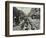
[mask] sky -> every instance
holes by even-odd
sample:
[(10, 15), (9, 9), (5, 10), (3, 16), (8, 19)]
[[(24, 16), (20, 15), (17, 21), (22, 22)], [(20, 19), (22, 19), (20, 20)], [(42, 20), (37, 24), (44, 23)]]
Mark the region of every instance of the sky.
[(31, 8), (27, 7), (15, 7), (19, 10), (22, 10), (27, 16), (30, 12)]

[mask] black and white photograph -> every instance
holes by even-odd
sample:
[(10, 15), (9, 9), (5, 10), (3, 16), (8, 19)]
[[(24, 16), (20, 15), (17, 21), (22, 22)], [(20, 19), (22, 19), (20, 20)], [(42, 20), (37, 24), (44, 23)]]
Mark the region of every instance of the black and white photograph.
[(13, 7), (13, 31), (18, 30), (39, 30), (40, 28), (40, 8), (35, 8), (23, 7)]
[(5, 20), (6, 18), (5, 23), (5, 35), (6, 37), (17, 36), (21, 36), (34, 35), (44, 35), (45, 33), (45, 4), (43, 3), (36, 3), (32, 2), (34, 3), (28, 2), (24, 2), (10, 1), (6, 1), (5, 6)]

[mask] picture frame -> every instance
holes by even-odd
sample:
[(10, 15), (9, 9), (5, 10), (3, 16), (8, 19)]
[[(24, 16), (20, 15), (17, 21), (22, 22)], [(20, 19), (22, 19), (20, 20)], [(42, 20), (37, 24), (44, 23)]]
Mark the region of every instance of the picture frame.
[[(45, 34), (45, 4), (44, 3), (36, 3), (36, 2), (19, 2), (19, 1), (5, 1), (5, 35), (6, 37), (13, 37), (13, 36), (44, 35)], [(20, 20), (23, 20), (23, 22), (22, 21), (19, 21), (19, 16), (22, 18)], [(22, 13), (22, 16), (20, 16), (21, 14)], [(21, 26), (19, 26), (19, 23)], [(29, 20), (29, 22), (27, 22)], [(13, 32), (14, 30), (15, 32)], [(18, 11), (20, 11), (18, 12)], [(24, 12), (22, 13), (22, 12)], [(37, 23), (37, 22), (39, 22)], [(21, 27), (23, 27), (21, 28)], [(29, 28), (27, 29), (27, 28)], [(23, 13), (24, 13), (24, 14)], [(29, 14), (29, 15), (28, 14)], [(33, 15), (33, 16), (32, 15)], [(37, 16), (38, 15), (38, 16)], [(23, 17), (23, 18), (22, 17)], [(22, 24), (23, 23), (23, 24)], [(24, 25), (23, 24), (24, 24)], [(28, 25), (29, 24), (29, 25)], [(32, 25), (31, 24), (32, 24)], [(33, 25), (34, 24), (34, 25)], [(22, 25), (23, 25), (23, 26)], [(26, 26), (26, 27), (25, 27)]]

